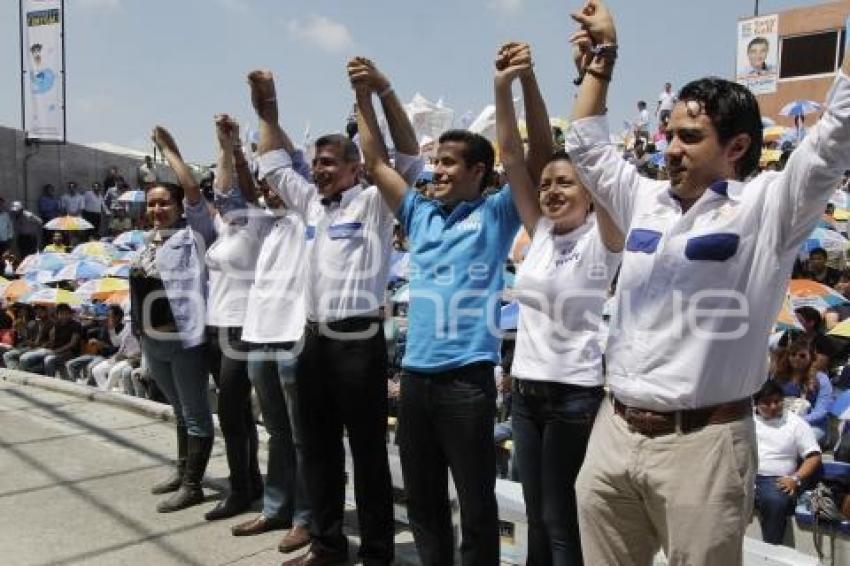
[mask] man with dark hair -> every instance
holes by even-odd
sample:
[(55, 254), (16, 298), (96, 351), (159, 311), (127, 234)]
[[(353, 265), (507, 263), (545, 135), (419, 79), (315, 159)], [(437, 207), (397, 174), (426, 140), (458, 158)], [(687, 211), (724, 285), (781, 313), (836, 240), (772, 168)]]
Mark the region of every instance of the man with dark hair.
[(828, 255), (825, 249), (818, 247), (809, 251), (809, 257), (806, 263), (806, 267), (805, 278), (815, 281), (834, 288), (839, 282), (841, 275), (841, 271), (827, 265), (828, 259)]
[[(359, 131), (367, 171), (398, 218), (410, 242), (410, 299), (408, 332), (402, 372), (398, 438), (410, 521), (421, 562), (427, 566), (440, 566), (454, 563), (454, 549), (448, 488), (448, 471), (454, 480), (461, 511), (462, 544), (460, 548), (463, 565), (491, 566), (499, 563), (498, 514), (495, 493), (496, 452), (493, 437), (496, 393), (493, 368), (499, 361), (498, 317), (504, 264), (521, 221), (513, 193), (506, 187), (486, 197), (482, 193), (491, 183), (495, 152), (485, 137), (463, 130), (450, 130), (439, 137), (431, 198), (423, 196), (389, 166), (373, 105), (374, 94), (382, 99), (383, 77), (370, 60), (357, 57), (349, 62), (348, 73), (357, 98)], [(529, 169), (536, 180), (553, 149), (549, 122), (544, 113), (528, 114), (530, 136), (536, 140), (530, 146)], [(500, 52), (500, 64), (514, 59), (531, 64), (527, 47), (517, 45), (508, 52)], [(541, 102), (534, 107), (544, 108), (535, 81), (522, 79), (524, 97)]]
[(42, 188), (42, 193), (39, 197), (37, 204), (38, 213), (43, 222), (46, 223), (62, 214), (62, 204), (61, 200), (55, 193), (55, 187), (51, 184), (45, 184)]
[[(391, 482), (386, 444), (388, 406), (386, 382), (387, 354), (380, 313), (386, 287), (393, 228), (393, 216), (377, 189), (359, 184), (360, 162), (359, 149), (347, 136), (334, 134), (318, 138), (312, 166), (312, 184), (293, 169), (291, 156), (295, 148), (278, 123), (278, 108), (273, 77), (269, 71), (253, 71), (249, 76), (252, 101), (259, 118), (259, 175), (306, 224), (308, 241), (306, 307), (308, 321), (296, 369), (298, 408), (303, 426), (304, 468), (312, 508), (310, 552), (284, 564), (310, 566), (348, 563), (347, 540), (342, 531), (345, 490), (345, 456), (342, 430), (347, 430), (354, 470), (354, 487), (361, 538), (359, 553), (365, 564), (391, 564), (394, 555), (393, 542), (394, 533)], [(382, 99), (387, 109), (388, 124), (396, 149), (396, 165), (413, 183), (422, 167), (414, 130), (393, 90), (384, 88)]]
[(607, 93), (617, 57), (617, 32), (610, 12), (602, 0), (588, 0), (573, 17), (581, 27), (573, 37), (576, 60), (584, 75), (574, 107), (566, 145), (581, 180), (627, 235), (606, 356), (610, 398), (600, 409), (576, 486), (584, 558), (588, 564), (648, 564), (661, 546), (672, 564), (739, 564), (742, 560), (742, 540), (752, 512), (757, 457), (751, 397), (761, 386), (767, 371), (767, 339), (786, 294), (786, 283), (798, 250), (814, 228), (850, 159), (850, 57), (838, 75), (821, 119), (790, 158), (785, 170), (748, 178), (756, 171), (763, 130), (756, 98), (743, 86), (719, 79), (701, 79), (683, 87), (669, 119), (665, 156), (670, 182), (646, 180), (611, 146), (605, 112)]

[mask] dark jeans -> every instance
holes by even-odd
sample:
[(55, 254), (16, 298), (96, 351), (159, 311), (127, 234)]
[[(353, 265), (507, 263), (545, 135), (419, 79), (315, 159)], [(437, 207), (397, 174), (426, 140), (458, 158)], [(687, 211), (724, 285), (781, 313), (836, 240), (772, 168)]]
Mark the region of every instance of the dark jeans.
[(604, 395), (603, 387), (587, 387), (514, 379), (512, 415), (514, 449), (525, 501), (528, 521), (528, 565), (580, 566), (583, 562), (580, 541), (576, 502), (575, 481), (584, 459), (589, 437), (596, 414)]
[(308, 323), (305, 335), (305, 343), (296, 368), (296, 380), (304, 446), (304, 460), (308, 494), (313, 510), (311, 529), (313, 548), (316, 552), (340, 555), (347, 553), (347, 540), (342, 531), (345, 493), (345, 452), (343, 442), (343, 427), (347, 431), (354, 472), (354, 488), (361, 540), (360, 554), (365, 564), (390, 564), (393, 558), (394, 531), (391, 482), (386, 444), (388, 406), (386, 377), (387, 353), (382, 323), (374, 319), (353, 318), (329, 324), (332, 333), (357, 333), (358, 337), (329, 336), (329, 331)]
[(454, 544), (448, 486), (448, 470), (452, 475), (460, 504), (462, 533), (461, 554), (462, 564), (469, 566), (496, 566), (499, 562), (498, 512), (495, 491), (496, 454), (493, 433), (496, 393), (492, 363), (476, 363), (453, 370), (436, 374), (424, 374), (405, 371), (402, 376), (398, 434), (403, 474), (408, 501), (408, 514), (420, 559), (425, 566), (447, 566), (454, 563)]
[(758, 475), (756, 479), (755, 500), (755, 507), (761, 527), (763, 541), (771, 544), (782, 545), (787, 524), (787, 518), (793, 513), (796, 503), (796, 497), (786, 494), (776, 485), (777, 477), (773, 476), (764, 476)]
[(208, 327), (208, 339), (212, 373), (219, 391), (217, 412), (226, 450), (232, 492), (250, 493), (256, 487), (260, 487), (262, 482), (258, 459), (258, 436), (251, 405), (251, 383), (248, 377), (246, 366), (248, 347), (241, 339), (241, 328), (236, 327), (230, 328)]

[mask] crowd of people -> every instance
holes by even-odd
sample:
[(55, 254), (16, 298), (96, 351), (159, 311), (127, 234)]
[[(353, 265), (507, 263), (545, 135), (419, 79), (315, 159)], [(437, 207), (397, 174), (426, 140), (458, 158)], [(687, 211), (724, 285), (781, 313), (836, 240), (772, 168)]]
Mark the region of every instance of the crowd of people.
[[(741, 563), (743, 534), (755, 513), (765, 541), (780, 545), (798, 494), (816, 480), (824, 452), (850, 460), (850, 431), (830, 426), (828, 407), (846, 383), (847, 347), (826, 332), (850, 316), (850, 279), (842, 256), (803, 246), (820, 221), (838, 230), (823, 213), (850, 166), (850, 63), (844, 63), (820, 120), (776, 171), (759, 171), (763, 127), (756, 98), (739, 84), (715, 78), (695, 79), (674, 94), (668, 82), (655, 107), (658, 131), (651, 133), (648, 105), (641, 101), (629, 156), (611, 143), (605, 111), (619, 49), (613, 16), (601, 0), (589, 0), (572, 16), (578, 27), (571, 39), (578, 77), (569, 129), (554, 132), (539, 88), (528, 43), (508, 42), (495, 55), (494, 86), (499, 169), (492, 141), (466, 130), (448, 130), (430, 154), (424, 153), (392, 83), (369, 58), (354, 57), (345, 68), (357, 104), (347, 133), (320, 136), (306, 157), (282, 128), (274, 77), (264, 69), (248, 74), (251, 101), (259, 123), (259, 139), (247, 156), (235, 120), (225, 113), (215, 117), (218, 159), (210, 192), (198, 183), (169, 130), (157, 125), (152, 137), (178, 182), (145, 179), (145, 240), (130, 263), (128, 308), (109, 306), (85, 326), (70, 307), (14, 306), (7, 325), (25, 339), (3, 349), (6, 365), (165, 400), (174, 407), (177, 461), (173, 475), (152, 488), (159, 512), (174, 512), (200, 504), (214, 433), (208, 390), (212, 376), (229, 471), (230, 493), (204, 514), (207, 521), (236, 517), (262, 498), (262, 513), (231, 527), (234, 537), (285, 529), (279, 550), (310, 549), (284, 565), (314, 566), (348, 563), (348, 540), (343, 531), (348, 439), (363, 563), (390, 564), (394, 559), (393, 495), (387, 451), (388, 416), (395, 413), (408, 517), (422, 564), (443, 566), (456, 560), (448, 475), (461, 505), (460, 562), (476, 566), (499, 564), (499, 522), (495, 491), (498, 452), (493, 426), (508, 416), (514, 466), (526, 502), (529, 564), (650, 564), (659, 549), (675, 564)], [(825, 312), (806, 306), (796, 309), (798, 321), (774, 334), (791, 276), (832, 286), (848, 301)], [(39, 214), (101, 214), (98, 235), (105, 236), (106, 198), (93, 186), (91, 202), (71, 184), (60, 200), (46, 188)], [(508, 271), (519, 314), (514, 334), (507, 336), (499, 323)], [(270, 437), (267, 474), (260, 471), (252, 389)], [(523, 92), (527, 138), (522, 139), (511, 93), (516, 82)], [(656, 140), (664, 141), (664, 163), (650, 168), (643, 152)], [(403, 318), (403, 330), (388, 350), (385, 322)], [(835, 501), (850, 515), (850, 496), (838, 489)], [(375, 102), (380, 105), (392, 144), (383, 138)], [(407, 309), (393, 306), (401, 277)], [(524, 253), (507, 262), (524, 230)], [(400, 277), (393, 262), (399, 254), (410, 262)]]

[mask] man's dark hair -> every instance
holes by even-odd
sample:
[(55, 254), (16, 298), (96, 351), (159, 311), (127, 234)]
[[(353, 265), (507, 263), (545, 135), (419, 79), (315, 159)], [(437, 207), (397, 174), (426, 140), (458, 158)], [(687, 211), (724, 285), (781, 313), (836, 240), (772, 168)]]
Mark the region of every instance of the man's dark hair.
[(62, 303), (61, 303), (56, 306), (56, 313), (64, 312), (71, 313), (73, 312), (71, 308), (68, 304)]
[(36, 43), (32, 45), (31, 45), (30, 49), (31, 53), (41, 52), (43, 47), (41, 43)]
[(780, 398), (784, 398), (784, 392), (779, 384), (772, 379), (768, 379), (758, 391), (753, 396), (754, 403), (758, 403), (763, 398), (774, 396), (779, 396)]
[(552, 155), (549, 160), (547, 164), (552, 163), (558, 161), (565, 161), (571, 163), (571, 159), (568, 153), (564, 150), (556, 150)]
[(737, 135), (743, 133), (750, 136), (750, 145), (747, 151), (735, 164), (735, 171), (739, 180), (743, 180), (757, 169), (763, 145), (761, 114), (757, 100), (750, 90), (739, 84), (715, 77), (709, 77), (687, 83), (678, 93), (678, 101), (686, 103), (690, 101), (696, 102), (710, 119), (717, 133), (720, 143), (724, 145)]
[(647, 103), (645, 101), (641, 100), (639, 101), (638, 101), (637, 105), (639, 109), (644, 109), (647, 107)]
[(758, 36), (753, 39), (748, 43), (747, 50), (748, 52), (753, 46), (757, 45), (762, 44), (769, 48), (770, 45), (768, 40), (764, 37)]
[(315, 145), (317, 152), (324, 147), (331, 146), (341, 149), (342, 159), (347, 163), (360, 163), (360, 151), (356, 144), (346, 136), (341, 134), (329, 134), (321, 137), (316, 140)]
[(824, 259), (828, 259), (828, 255), (825, 249), (821, 247), (817, 247), (812, 249), (809, 253), (809, 257), (816, 255), (822, 256)]
[(158, 182), (146, 190), (146, 194), (152, 190), (159, 188), (163, 188), (167, 190), (171, 198), (182, 209), (184, 197), (184, 189), (178, 184), (167, 182)]
[(124, 312), (122, 308), (118, 305), (109, 305), (109, 311), (119, 323), (122, 321), (124, 316)]
[(484, 173), (481, 180), (480, 188), (482, 191), (491, 184), (493, 176), (493, 171), (495, 160), (495, 153), (492, 145), (487, 139), (480, 135), (467, 130), (453, 129), (445, 132), (441, 135), (438, 141), (439, 144), (451, 142), (463, 143), (465, 147), (462, 153), (462, 156), (467, 167), (471, 167), (475, 164), (480, 163), (484, 164)]

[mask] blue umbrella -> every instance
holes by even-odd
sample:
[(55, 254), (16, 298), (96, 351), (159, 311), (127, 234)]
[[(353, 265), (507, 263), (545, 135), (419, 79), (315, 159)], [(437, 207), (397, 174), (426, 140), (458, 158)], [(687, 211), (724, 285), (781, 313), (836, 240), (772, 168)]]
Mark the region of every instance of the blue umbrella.
[(501, 308), (499, 326), (502, 331), (509, 331), (516, 330), (518, 325), (519, 305), (518, 301), (514, 301)]
[(22, 278), (31, 283), (47, 284), (56, 281), (53, 272), (49, 270), (40, 270), (38, 271), (30, 271), (24, 274)]
[(64, 280), (73, 281), (97, 279), (103, 276), (108, 266), (100, 262), (85, 260), (81, 260), (67, 265), (60, 270), (53, 279), (57, 281)]
[(119, 234), (112, 242), (115, 246), (132, 249), (137, 249), (143, 246), (145, 242), (145, 232), (141, 230), (131, 230)]
[(832, 403), (829, 410), (830, 413), (840, 420), (850, 420), (850, 391), (846, 391), (839, 395)]
[(33, 271), (49, 271), (56, 272), (71, 261), (69, 254), (59, 253), (40, 253), (36, 254), (32, 254), (26, 257), (17, 268), (16, 273), (20, 275)]
[(808, 100), (795, 100), (785, 105), (780, 111), (780, 114), (784, 116), (795, 117), (799, 117), (808, 114), (820, 111), (822, 109), (822, 105), (816, 102)]
[(104, 276), (108, 277), (123, 278), (129, 278), (130, 265), (125, 263), (126, 264), (120, 264), (114, 265), (106, 270)]

